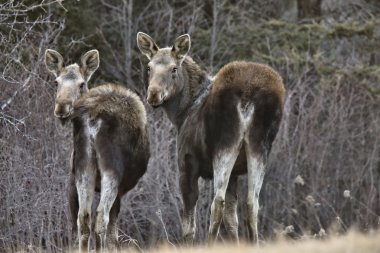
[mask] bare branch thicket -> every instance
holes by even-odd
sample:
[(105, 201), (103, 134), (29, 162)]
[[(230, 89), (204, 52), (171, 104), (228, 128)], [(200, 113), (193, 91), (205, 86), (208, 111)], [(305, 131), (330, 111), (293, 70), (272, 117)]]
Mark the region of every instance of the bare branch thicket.
[[(52, 250), (63, 245), (67, 245), (68, 235), (66, 225), (68, 221), (66, 215), (65, 206), (61, 204), (66, 202), (65, 193), (60, 190), (65, 188), (67, 161), (61, 159), (61, 151), (67, 149), (66, 137), (69, 133), (58, 132), (50, 114), (53, 101), (54, 89), (47, 80), (43, 62), (44, 50), (59, 34), (63, 27), (61, 22), (51, 18), (50, 7), (58, 1), (43, 1), (33, 4), (26, 4), (22, 1), (9, 1), (0, 5), (0, 34), (1, 42), (0, 47), (2, 54), (0, 64), (0, 138), (0, 187), (1, 191), (0, 228), (1, 248), (9, 252), (17, 249), (28, 248), (32, 249), (42, 247)], [(30, 12), (41, 11), (41, 15), (30, 16)]]

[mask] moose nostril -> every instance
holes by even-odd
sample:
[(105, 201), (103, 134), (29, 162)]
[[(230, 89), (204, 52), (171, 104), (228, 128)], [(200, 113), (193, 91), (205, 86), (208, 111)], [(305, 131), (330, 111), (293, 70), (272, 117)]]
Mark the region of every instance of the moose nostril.
[(56, 117), (61, 118), (68, 117), (71, 111), (71, 107), (72, 107), (71, 103), (65, 103), (63, 104), (56, 104), (55, 107), (54, 113)]
[(163, 102), (162, 97), (162, 92), (156, 90), (152, 90), (152, 89), (148, 91), (147, 100), (149, 104), (153, 106), (157, 106), (161, 104)]

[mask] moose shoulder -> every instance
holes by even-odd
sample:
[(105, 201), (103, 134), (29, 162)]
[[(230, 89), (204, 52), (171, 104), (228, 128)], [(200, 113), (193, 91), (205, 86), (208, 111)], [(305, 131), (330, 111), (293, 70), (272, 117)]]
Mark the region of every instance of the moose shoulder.
[(209, 242), (215, 241), (222, 218), (230, 235), (233, 239), (238, 240), (237, 199), (236, 189), (238, 175), (248, 173), (248, 187), (247, 210), (250, 238), (254, 241), (258, 241), (257, 218), (259, 207), (259, 194), (262, 184), (265, 171), (265, 167), (272, 143), (277, 133), (282, 116), (285, 91), (282, 79), (273, 69), (265, 65), (248, 62), (233, 62), (225, 65), (212, 80), (187, 54), (190, 48), (190, 36), (186, 34), (177, 38), (171, 47), (159, 48), (152, 38), (146, 34), (140, 32), (137, 36), (137, 43), (141, 52), (148, 57), (150, 61), (147, 67), (149, 78), (149, 84), (147, 94), (147, 102), (155, 107), (161, 106), (178, 130), (177, 142), (178, 156), (178, 162), (180, 173), (180, 184), (184, 206), (182, 218), (183, 237), (186, 242), (192, 243), (195, 231), (194, 213), (198, 197), (198, 177), (213, 178), (214, 182), (214, 198), (212, 203), (210, 225), (208, 238)]

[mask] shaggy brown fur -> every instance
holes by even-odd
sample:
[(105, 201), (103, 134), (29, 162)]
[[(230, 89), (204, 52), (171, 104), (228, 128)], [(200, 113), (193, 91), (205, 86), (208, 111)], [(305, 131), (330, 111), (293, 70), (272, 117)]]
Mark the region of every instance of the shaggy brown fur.
[[(149, 143), (147, 127), (147, 121), (145, 108), (140, 98), (133, 92), (119, 85), (111, 84), (107, 84), (90, 89), (88, 93), (84, 94), (74, 105), (74, 112), (70, 119), (74, 120), (77, 125), (84, 124), (86, 120), (91, 123), (100, 120), (102, 123), (95, 138), (91, 140), (95, 154), (99, 151), (101, 156), (97, 156), (97, 170), (115, 170), (114, 173), (120, 178), (118, 194), (119, 197), (123, 196), (126, 192), (134, 187), (138, 180), (145, 172), (149, 156)], [(78, 127), (78, 135), (85, 134), (86, 129)], [(105, 160), (109, 159), (109, 161), (101, 161), (106, 166), (103, 168), (99, 168), (99, 159)], [(121, 148), (120, 153), (118, 157), (113, 152), (118, 152), (117, 148)], [(100, 183), (98, 180), (96, 190), (100, 191)], [(117, 163), (124, 164), (120, 167)], [(115, 159), (122, 159), (116, 162)], [(74, 133), (74, 139), (77, 134)]]
[(211, 92), (212, 95), (226, 89), (234, 88), (239, 89), (243, 92), (243, 99), (249, 99), (253, 97), (258, 90), (266, 90), (275, 94), (279, 97), (281, 105), (284, 103), (285, 88), (282, 84), (282, 78), (273, 69), (266, 65), (257, 63), (240, 61), (235, 61), (226, 65), (217, 73)]
[(147, 125), (145, 108), (141, 100), (137, 94), (119, 85), (113, 84), (103, 84), (105, 85), (98, 86), (90, 90), (81, 97), (74, 105), (74, 110), (75, 114), (71, 118), (77, 117), (82, 114), (86, 113), (90, 119), (94, 119), (104, 117), (106, 114), (109, 117), (114, 117), (116, 121), (120, 122), (124, 127), (134, 129), (138, 127), (145, 126)]

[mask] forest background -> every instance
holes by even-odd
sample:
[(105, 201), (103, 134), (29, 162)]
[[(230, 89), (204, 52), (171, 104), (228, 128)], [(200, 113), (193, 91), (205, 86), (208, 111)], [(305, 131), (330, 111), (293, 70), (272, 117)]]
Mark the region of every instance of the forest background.
[[(69, 162), (72, 145), (70, 124), (63, 126), (52, 116), (55, 93), (52, 76), (48, 73), (43, 63), (44, 53), (47, 48), (57, 49), (65, 58), (66, 64), (75, 61), (87, 50), (96, 48), (100, 51), (101, 65), (89, 83), (93, 87), (104, 82), (116, 82), (136, 91), (145, 99), (146, 86), (145, 57), (141, 56), (136, 45), (136, 34), (140, 31), (150, 34), (160, 46), (169, 45), (179, 34), (190, 33), (192, 40), (191, 56), (212, 76), (225, 64), (234, 60), (245, 60), (266, 63), (280, 73), (287, 88), (285, 110), (280, 130), (272, 150), (260, 198), (261, 205), (259, 226), (260, 240), (270, 240), (283, 233), (293, 238), (312, 236), (322, 237), (345, 232), (353, 227), (363, 232), (379, 228), (380, 218), (380, 2), (376, 0), (161, 0), (154, 1), (132, 0), (99, 0), (57, 1), (53, 0), (23, 1), (3, 0), (0, 4), (0, 251), (42, 249), (48, 252), (59, 252), (72, 242), (66, 189), (70, 167)], [(179, 243), (181, 239), (180, 215), (182, 207), (178, 183), (178, 171), (176, 163), (175, 130), (162, 111), (146, 105), (149, 115), (152, 155), (147, 173), (135, 188), (124, 197), (119, 222), (120, 241), (123, 245), (136, 244), (143, 249), (164, 242)], [(202, 243), (206, 238), (212, 194), (212, 181), (199, 180), (201, 198), (198, 205), (196, 241)], [(242, 176), (239, 191), (239, 232), (242, 239), (247, 237), (244, 206), (246, 191), (246, 178)]]

